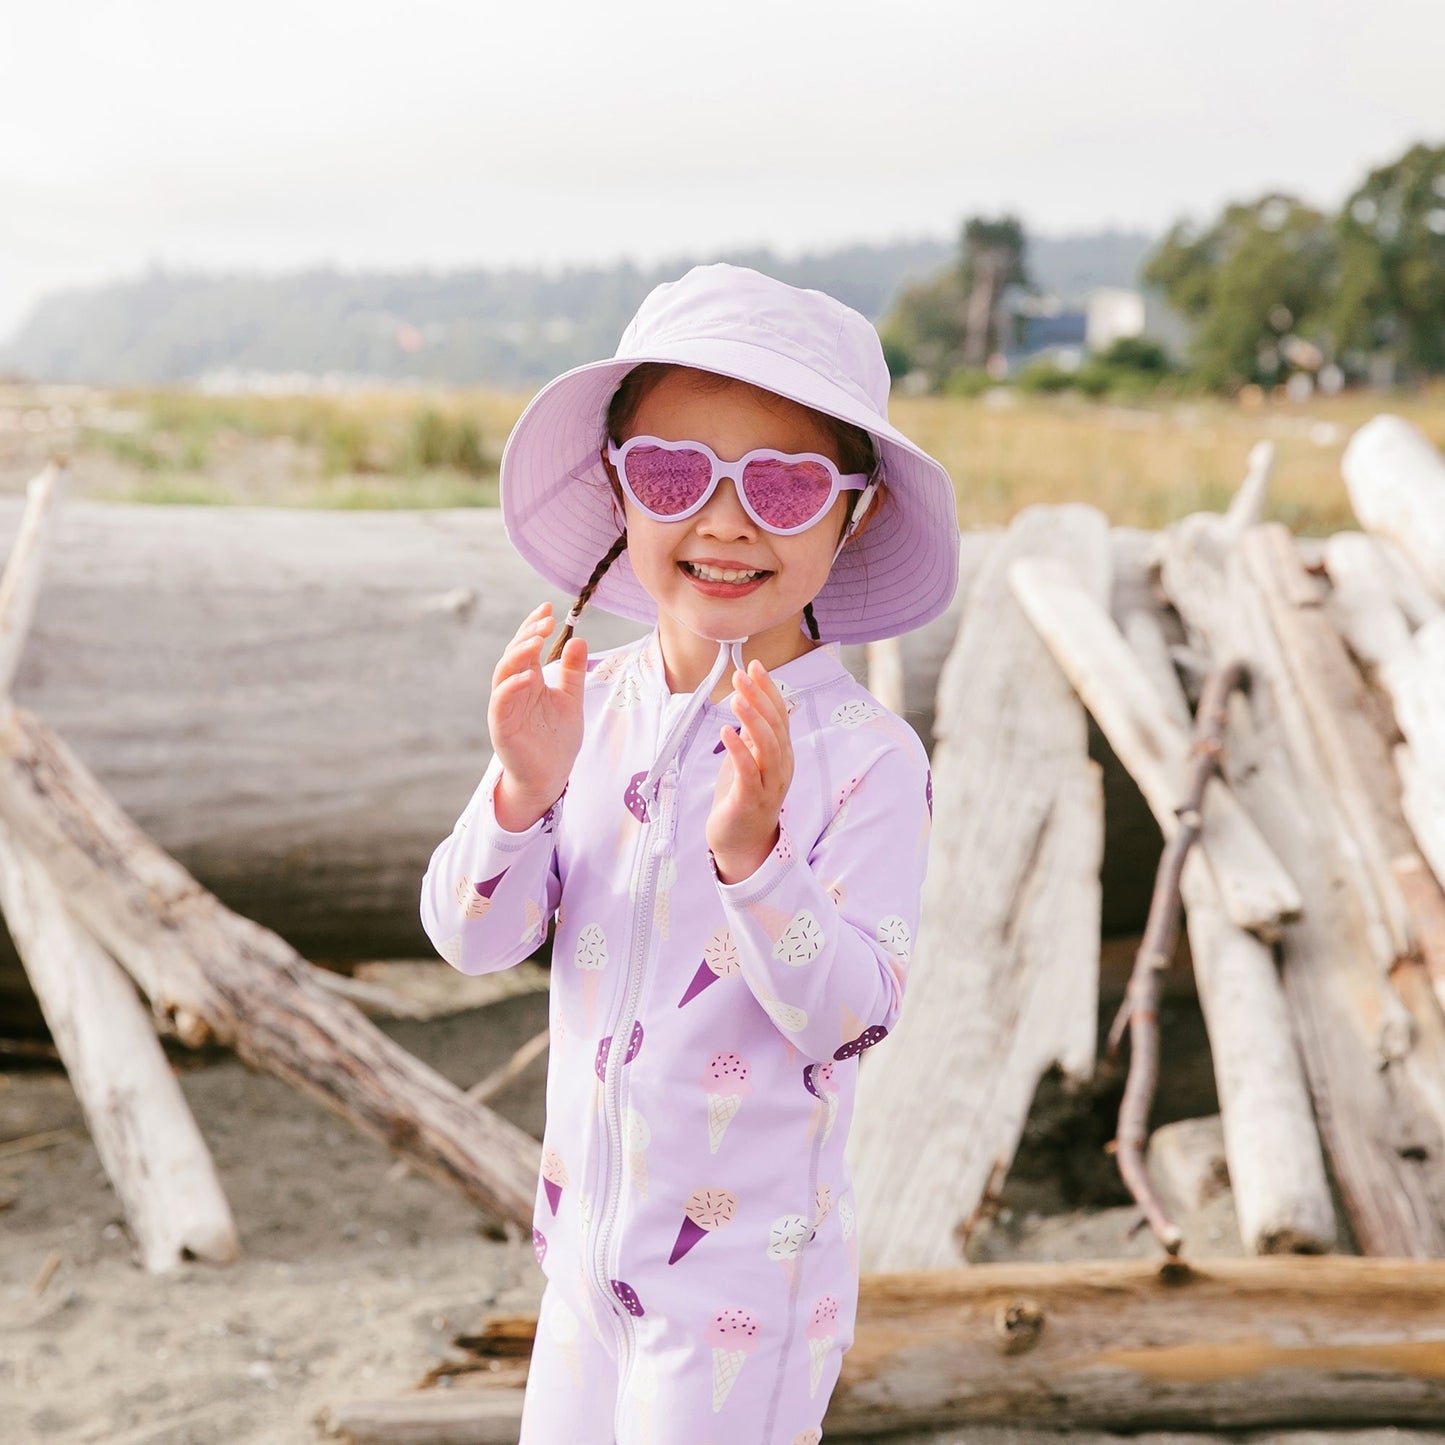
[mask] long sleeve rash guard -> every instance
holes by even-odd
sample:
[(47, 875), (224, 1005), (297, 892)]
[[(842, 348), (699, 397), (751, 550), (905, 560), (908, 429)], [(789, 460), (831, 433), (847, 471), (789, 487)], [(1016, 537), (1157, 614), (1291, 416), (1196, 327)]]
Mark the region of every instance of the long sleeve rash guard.
[[(422, 920), (439, 953), (465, 974), (504, 969), (534, 952), (554, 919), (546, 1130), (533, 1243), (549, 1284), (549, 1318), (581, 1321), (623, 1361), (694, 1358), (752, 1372), (748, 1396), (785, 1412), (787, 1361), (819, 1391), (813, 1356), (840, 1356), (851, 1341), (857, 1278), (857, 1223), (844, 1153), (860, 1053), (885, 1038), (902, 1004), (927, 854), (932, 798), (926, 755), (915, 734), (850, 678), (833, 647), (818, 648), (772, 672), (789, 708), (794, 767), (775, 849), (752, 876), (729, 886), (716, 877), (704, 836), (723, 753), (718, 731), (737, 722), (727, 703), (704, 706), (664, 758), (659, 749), (690, 699), (668, 692), (656, 635), (589, 660), (584, 697), (585, 737), (564, 796), (529, 830), (511, 834), (497, 824), (491, 798), (501, 771), (495, 759), (451, 834), (435, 851), (423, 883)], [(728, 1423), (730, 1384), (715, 1407), (719, 1430)]]

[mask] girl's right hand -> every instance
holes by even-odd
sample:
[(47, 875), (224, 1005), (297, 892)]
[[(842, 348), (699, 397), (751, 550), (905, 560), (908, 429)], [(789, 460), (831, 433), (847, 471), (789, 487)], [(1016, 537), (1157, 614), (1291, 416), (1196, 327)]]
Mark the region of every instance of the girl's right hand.
[(510, 832), (522, 832), (540, 819), (562, 793), (580, 749), (583, 733), (583, 697), (588, 645), (580, 637), (569, 640), (560, 657), (558, 686), (549, 686), (543, 677), (541, 656), (544, 643), (555, 628), (550, 603), (544, 602), (529, 614), (508, 645), (493, 674), (487, 720), (493, 747), (504, 768), (493, 797), (499, 826)]

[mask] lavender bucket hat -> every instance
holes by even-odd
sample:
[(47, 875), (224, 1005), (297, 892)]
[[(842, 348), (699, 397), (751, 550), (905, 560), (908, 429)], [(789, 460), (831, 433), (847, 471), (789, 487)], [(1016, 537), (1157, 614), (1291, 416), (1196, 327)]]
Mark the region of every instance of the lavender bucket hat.
[[(894, 428), (887, 419), (889, 376), (878, 335), (865, 317), (822, 292), (795, 288), (746, 268), (719, 264), (695, 267), (678, 280), (653, 289), (627, 328), (612, 359), (574, 368), (538, 392), (511, 432), (501, 461), (501, 504), (506, 531), (519, 552), (546, 580), (575, 595), (619, 534), (621, 522), (601, 459), (609, 402), (626, 373), (643, 362), (668, 363), (707, 371), (753, 384), (869, 432), (877, 443), (887, 495), (866, 526), (839, 554), (813, 608), (823, 640), (858, 643), (894, 636), (919, 627), (945, 611), (957, 586), (959, 542), (953, 487), (944, 468)], [(602, 579), (591, 601), (618, 616), (654, 624), (657, 606), (637, 580), (625, 550)]]

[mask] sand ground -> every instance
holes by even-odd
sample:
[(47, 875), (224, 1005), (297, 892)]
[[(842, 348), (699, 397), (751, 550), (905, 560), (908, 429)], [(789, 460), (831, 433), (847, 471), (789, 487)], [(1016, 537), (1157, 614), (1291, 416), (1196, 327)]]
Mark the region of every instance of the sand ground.
[[(319, 1419), (328, 1404), (405, 1391), (447, 1356), (454, 1335), (474, 1328), (486, 1314), (534, 1309), (543, 1284), (528, 1245), (483, 1236), (471, 1206), (423, 1177), (391, 1178), (391, 1154), (283, 1084), (219, 1054), (200, 1063), (175, 1055), (184, 1090), (213, 1152), (242, 1235), (242, 1259), (229, 1269), (194, 1264), (167, 1276), (148, 1276), (132, 1262), (132, 1246), (64, 1073), (29, 1068), (0, 1073), (0, 1140), (66, 1130), (53, 1146), (0, 1156), (0, 1445), (313, 1445), (325, 1438)], [(1090, 1208), (1047, 1214), (1028, 1207), (1030, 1184), (1023, 1170), (1015, 1205), (977, 1250), (986, 1258), (1062, 1258), (1152, 1251), (1127, 1208)], [(388, 1032), (462, 1086), (481, 1078), (545, 1021), (545, 996), (531, 995), (430, 1023), (387, 1023)], [(497, 1103), (502, 1112), (536, 1134), (543, 1124), (542, 1067), (539, 1062)], [(1416, 1430), (1240, 1436), (1241, 1440), (1397, 1445), (1445, 1438)], [(926, 1437), (934, 1445), (1036, 1445), (1056, 1437), (1034, 1430), (988, 1429)], [(1159, 1434), (1134, 1438), (1149, 1445), (1197, 1444), (1206, 1437)], [(1208, 1224), (1220, 1253), (1232, 1249), (1226, 1220)], [(39, 1292), (36, 1283), (55, 1254), (60, 1260)], [(1069, 1445), (1118, 1438), (1075, 1434)], [(924, 1437), (894, 1437), (895, 1445), (925, 1445)]]

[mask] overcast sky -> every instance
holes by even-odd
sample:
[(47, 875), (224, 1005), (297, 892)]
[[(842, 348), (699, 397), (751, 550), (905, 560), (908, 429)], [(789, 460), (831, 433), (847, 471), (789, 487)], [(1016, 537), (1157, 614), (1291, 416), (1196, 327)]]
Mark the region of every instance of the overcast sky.
[(873, 0), (602, 3), (598, 0), (252, 0), (224, 5), (186, 0), (19, 0), (4, 7), (0, 75), (0, 338), (44, 291), (164, 266), (276, 270), (317, 263), (394, 268), (647, 259), (760, 242), (786, 252), (847, 241), (952, 235), (965, 213), (1016, 211), (1031, 230), (1053, 234), (1115, 226), (1153, 230), (1276, 186), (1333, 207), (1361, 177), (1417, 140), (1445, 143), (1445, 0), (1093, 0)]

